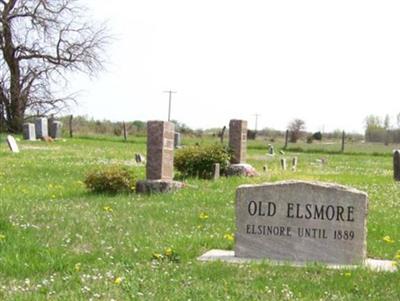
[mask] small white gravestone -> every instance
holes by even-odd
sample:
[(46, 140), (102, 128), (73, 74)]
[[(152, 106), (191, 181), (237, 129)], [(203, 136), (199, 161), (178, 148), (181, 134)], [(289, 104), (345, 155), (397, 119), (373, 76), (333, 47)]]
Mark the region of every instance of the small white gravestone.
[(297, 157), (293, 157), (292, 160), (292, 171), (296, 171), (297, 169), (298, 162), (298, 158)]
[(8, 135), (7, 138), (7, 143), (10, 149), (13, 153), (19, 153), (19, 148), (16, 141), (14, 137), (10, 135)]
[(287, 162), (285, 158), (281, 158), (280, 161), (281, 165), (281, 169), (285, 171), (287, 168)]

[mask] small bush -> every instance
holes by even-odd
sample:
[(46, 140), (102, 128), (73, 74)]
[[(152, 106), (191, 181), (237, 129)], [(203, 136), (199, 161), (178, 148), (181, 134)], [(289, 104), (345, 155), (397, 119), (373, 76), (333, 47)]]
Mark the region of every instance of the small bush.
[(322, 139), (322, 133), (320, 132), (314, 132), (312, 136), (313, 140), (321, 141)]
[(88, 173), (84, 182), (87, 188), (93, 192), (100, 193), (109, 193), (114, 194), (122, 192), (133, 192), (135, 189), (136, 181), (136, 177), (133, 169), (128, 168), (123, 166), (111, 165), (113, 166), (108, 166), (97, 169)]
[(182, 176), (186, 177), (190, 176), (204, 178), (204, 179), (211, 178), (213, 174), (213, 163), (220, 163), (220, 169), (222, 174), (224, 173), (229, 163), (230, 158), (230, 154), (227, 148), (221, 145), (207, 145), (205, 146), (190, 146), (177, 150), (175, 154), (174, 165), (176, 169), (180, 172)]

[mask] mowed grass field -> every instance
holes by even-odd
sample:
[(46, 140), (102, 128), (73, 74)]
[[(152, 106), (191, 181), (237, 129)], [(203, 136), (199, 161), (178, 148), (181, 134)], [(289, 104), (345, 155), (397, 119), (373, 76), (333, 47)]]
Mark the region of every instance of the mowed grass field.
[[(114, 196), (90, 194), (85, 188), (83, 182), (86, 172), (97, 166), (117, 163), (135, 166), (134, 157), (135, 152), (145, 153), (145, 138), (133, 138), (125, 143), (119, 139), (104, 137), (100, 139), (68, 139), (49, 144), (42, 142), (18, 142), (22, 150), (20, 154), (10, 154), (2, 136), (0, 155), (0, 300), (400, 300), (400, 273), (379, 273), (360, 268), (352, 270), (330, 270), (321, 265), (312, 264), (304, 268), (271, 265), (267, 262), (238, 265), (219, 263), (201, 263), (195, 259), (210, 249), (232, 249), (234, 245), (235, 219), (234, 212), (235, 190), (240, 184), (259, 183), (290, 179), (314, 180), (341, 183), (369, 193), (368, 240), (368, 257), (393, 260), (400, 249), (400, 183), (393, 182), (391, 147), (372, 145), (353, 145), (348, 154), (322, 153), (323, 145), (312, 145), (318, 152), (287, 152), (284, 156), (289, 160), (294, 156), (299, 157), (298, 171), (281, 171), (279, 164), (280, 154), (273, 157), (266, 156), (267, 147), (265, 141), (249, 142), (248, 162), (258, 169), (261, 175), (254, 178), (222, 178), (217, 181), (186, 179), (188, 187), (174, 194), (149, 196), (123, 194)], [(175, 260), (154, 260), (164, 253), (176, 255)], [(183, 143), (213, 143), (218, 140), (192, 139)], [(137, 166), (138, 178), (145, 178), (145, 166)], [(268, 164), (268, 172), (263, 173), (261, 167)], [(331, 145), (332, 150), (339, 150), (341, 145)]]

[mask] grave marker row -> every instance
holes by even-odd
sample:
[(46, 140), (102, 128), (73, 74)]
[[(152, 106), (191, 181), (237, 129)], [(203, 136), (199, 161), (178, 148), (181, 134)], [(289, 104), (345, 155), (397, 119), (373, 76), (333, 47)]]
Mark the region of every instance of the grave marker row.
[(54, 120), (52, 117), (48, 123), (47, 118), (38, 118), (33, 125), (33, 123), (25, 123), (23, 126), (23, 138), (26, 140), (34, 141), (37, 139), (42, 139), (49, 136), (54, 139), (59, 139), (62, 135), (62, 122)]

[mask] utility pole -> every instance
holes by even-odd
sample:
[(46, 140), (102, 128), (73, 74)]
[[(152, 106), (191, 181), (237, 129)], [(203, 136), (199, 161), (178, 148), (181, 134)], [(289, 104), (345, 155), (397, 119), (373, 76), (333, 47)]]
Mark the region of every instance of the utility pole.
[(164, 93), (168, 93), (169, 95), (169, 100), (168, 115), (168, 121), (172, 120), (171, 119), (170, 116), (171, 118), (171, 108), (172, 94), (176, 93), (178, 92), (170, 90), (168, 91), (164, 91)]
[(258, 117), (262, 115), (259, 114), (255, 114), (252, 116), (255, 116), (255, 132), (257, 132), (258, 121)]

